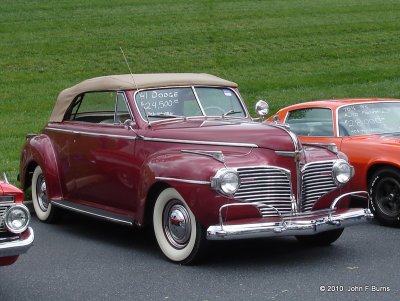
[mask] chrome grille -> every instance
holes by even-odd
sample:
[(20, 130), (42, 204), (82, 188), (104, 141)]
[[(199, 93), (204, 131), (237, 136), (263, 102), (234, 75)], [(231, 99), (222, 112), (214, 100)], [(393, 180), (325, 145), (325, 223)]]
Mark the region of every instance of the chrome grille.
[(320, 197), (329, 192), (333, 190), (337, 187), (334, 182), (332, 175), (332, 169), (334, 162), (332, 161), (323, 161), (321, 162), (317, 162), (309, 163), (304, 166), (302, 170), (302, 211), (310, 211), (315, 203)]
[(0, 206), (0, 232), (3, 232), (7, 230), (5, 230), (4, 217), (6, 212), (8, 208), (8, 206)]
[(262, 167), (256, 167), (236, 168), (241, 181), (241, 184), (234, 196), (237, 199), (247, 202), (254, 202), (261, 203), (261, 205), (257, 205), (261, 212), (263, 217), (278, 216), (277, 212), (271, 206), (278, 210), (283, 215), (292, 213), (292, 203), (291, 198), (292, 194), (289, 171), (284, 170), (280, 168), (274, 167), (260, 166)]

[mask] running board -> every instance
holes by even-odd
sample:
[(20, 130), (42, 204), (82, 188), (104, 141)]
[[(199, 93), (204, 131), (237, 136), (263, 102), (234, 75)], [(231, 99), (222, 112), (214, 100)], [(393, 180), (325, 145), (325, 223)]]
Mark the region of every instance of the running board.
[(135, 218), (131, 217), (125, 215), (114, 213), (104, 210), (80, 204), (77, 204), (69, 201), (63, 200), (54, 200), (50, 203), (57, 207), (77, 212), (86, 215), (105, 220), (112, 222), (121, 224), (129, 226), (133, 226), (135, 223)]

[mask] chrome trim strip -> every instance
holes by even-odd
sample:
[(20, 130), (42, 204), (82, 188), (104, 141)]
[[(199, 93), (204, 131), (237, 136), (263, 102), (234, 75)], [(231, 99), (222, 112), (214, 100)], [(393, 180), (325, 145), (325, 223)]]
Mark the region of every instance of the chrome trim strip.
[(155, 177), (156, 180), (172, 181), (186, 183), (193, 184), (206, 185), (210, 185), (211, 182), (209, 181), (201, 181), (195, 180), (181, 179), (177, 178), (161, 177)]
[(224, 146), (241, 147), (245, 147), (258, 148), (258, 145), (254, 144), (246, 143), (241, 143), (221, 142), (206, 141), (186, 140), (182, 140), (163, 138), (155, 138), (143, 137), (143, 140), (147, 141), (158, 142), (178, 143), (187, 144), (207, 145)]
[(0, 255), (5, 257), (6, 256), (14, 256), (19, 255), (28, 251), (29, 248), (33, 245), (34, 239), (34, 232), (32, 228), (28, 227), (26, 231), (28, 232), (28, 236), (26, 238), (20, 239), (13, 241), (5, 242), (0, 243)]
[(295, 157), (297, 154), (297, 152), (295, 151), (275, 151), (276, 154), (283, 156), (291, 157)]
[[(258, 145), (254, 144), (246, 143), (242, 143), (220, 142), (205, 141), (187, 140), (182, 140), (163, 138), (158, 138), (142, 137), (144, 138), (141, 140), (156, 142), (179, 143), (188, 144), (209, 145), (224, 146), (243, 147), (247, 147), (258, 148)], [(50, 127), (45, 127), (46, 130), (62, 132), (74, 134), (80, 134), (89, 136), (104, 137), (124, 139), (132, 140), (136, 140), (137, 136), (133, 137), (131, 136), (104, 134), (90, 132), (82, 131), (71, 130), (61, 129)]]
[(75, 134), (80, 134), (88, 136), (103, 137), (115, 138), (122, 139), (132, 140), (136, 140), (138, 138), (135, 136), (136, 137), (121, 135), (106, 134), (96, 133), (83, 131), (71, 130), (48, 127), (44, 128), (47, 130), (61, 132)]
[(326, 149), (327, 149), (332, 152), (336, 154), (338, 154), (338, 149), (335, 143), (314, 143), (308, 142), (306, 143), (302, 143), (303, 146), (320, 147)]
[(95, 208), (92, 208), (88, 206), (77, 204), (65, 200), (59, 201), (54, 200), (50, 203), (61, 208), (73, 211), (83, 214), (98, 218), (113, 222), (130, 226), (134, 225), (134, 218), (128, 216), (120, 215), (122, 214), (110, 213), (110, 212)]
[(203, 116), (207, 116), (204, 110), (203, 106), (200, 101), (199, 98), (199, 97), (195, 88), (192, 86), (191, 88), (195, 96), (197, 102), (203, 115)]
[(193, 150), (181, 150), (181, 152), (186, 153), (195, 154), (210, 157), (224, 164), (225, 160), (223, 153), (220, 151), (211, 151)]

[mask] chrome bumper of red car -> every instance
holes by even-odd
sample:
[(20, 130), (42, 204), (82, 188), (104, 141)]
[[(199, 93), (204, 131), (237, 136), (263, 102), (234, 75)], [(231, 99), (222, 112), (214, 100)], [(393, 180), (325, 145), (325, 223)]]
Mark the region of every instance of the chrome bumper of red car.
[(294, 216), (286, 217), (268, 218), (250, 219), (245, 222), (238, 220), (230, 221), (224, 223), (220, 213), (220, 221), (219, 225), (213, 225), (207, 228), (207, 239), (212, 240), (228, 240), (280, 236), (303, 235), (311, 235), (327, 231), (346, 227), (364, 222), (372, 219), (373, 215), (368, 208), (355, 208), (339, 209), (335, 208), (337, 204), (344, 195), (334, 200), (332, 204), (331, 208), (322, 210), (308, 212)]
[(19, 255), (24, 253), (33, 245), (34, 237), (34, 233), (32, 228), (28, 226), (27, 232), (20, 239), (8, 241), (6, 240), (0, 241), (0, 257), (13, 256)]

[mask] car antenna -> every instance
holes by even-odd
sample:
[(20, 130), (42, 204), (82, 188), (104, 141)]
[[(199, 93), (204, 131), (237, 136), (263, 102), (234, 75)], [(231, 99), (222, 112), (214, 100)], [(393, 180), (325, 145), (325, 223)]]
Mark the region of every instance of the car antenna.
[[(132, 78), (133, 83), (136, 89), (137, 91), (138, 89), (138, 87), (135, 80), (129, 64), (126, 57), (124, 52), (121, 46), (120, 49), (121, 51), (127, 66)], [(148, 122), (150, 128), (150, 123), (147, 112), (145, 107), (143, 107), (146, 119), (147, 123)]]

